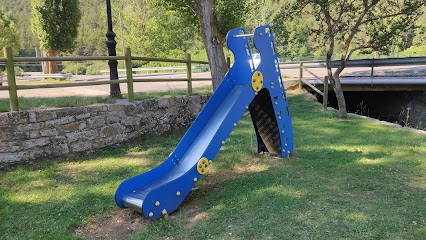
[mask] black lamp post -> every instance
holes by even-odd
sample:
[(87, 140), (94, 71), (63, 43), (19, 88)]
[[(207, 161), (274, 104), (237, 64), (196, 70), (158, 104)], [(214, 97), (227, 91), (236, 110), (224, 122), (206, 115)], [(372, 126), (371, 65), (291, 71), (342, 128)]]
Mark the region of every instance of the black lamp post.
[[(116, 56), (116, 48), (117, 42), (116, 44), (115, 38), (116, 34), (113, 31), (112, 23), (111, 8), (111, 4), (110, 0), (106, 0), (107, 13), (108, 31), (106, 34), (107, 39), (106, 43), (108, 50), (108, 55), (111, 56)], [(110, 80), (117, 80), (118, 78), (118, 73), (117, 68), (118, 62), (115, 60), (109, 60), (108, 62), (110, 70)], [(116, 84), (110, 84), (110, 96), (114, 98), (120, 98), (122, 97), (119, 84), (118, 83)]]

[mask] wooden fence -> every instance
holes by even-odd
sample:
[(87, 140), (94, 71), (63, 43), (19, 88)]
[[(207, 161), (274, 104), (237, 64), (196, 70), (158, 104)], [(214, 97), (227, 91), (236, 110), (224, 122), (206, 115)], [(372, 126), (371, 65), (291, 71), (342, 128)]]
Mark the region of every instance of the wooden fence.
[[(132, 56), (130, 48), (126, 48), (124, 56), (74, 56), (52, 57), (14, 57), (11, 48), (5, 46), (4, 51), (4, 58), (0, 58), (0, 62), (5, 62), (8, 84), (7, 86), (0, 86), (0, 90), (9, 91), (10, 111), (19, 111), (19, 106), (17, 90), (47, 88), (57, 88), (83, 86), (116, 84), (119, 83), (127, 83), (128, 93), (127, 97), (129, 102), (134, 102), (134, 95), (133, 84), (136, 82), (159, 82), (182, 81), (186, 81), (188, 85), (188, 95), (192, 95), (192, 81), (202, 81), (211, 80), (211, 78), (192, 78), (191, 66), (193, 63), (198, 64), (210, 64), (206, 61), (200, 61), (192, 60), (189, 52), (186, 56), (186, 59), (172, 59), (162, 58), (146, 57)], [(53, 61), (88, 61), (92, 60), (124, 60), (126, 71), (126, 79), (119, 79), (99, 81), (89, 82), (83, 82), (52, 84), (22, 85), (17, 85), (14, 69), (15, 63), (30, 62)], [(187, 77), (180, 79), (156, 78), (134, 78), (132, 70), (133, 65), (132, 60), (150, 61), (159, 62), (186, 63)]]

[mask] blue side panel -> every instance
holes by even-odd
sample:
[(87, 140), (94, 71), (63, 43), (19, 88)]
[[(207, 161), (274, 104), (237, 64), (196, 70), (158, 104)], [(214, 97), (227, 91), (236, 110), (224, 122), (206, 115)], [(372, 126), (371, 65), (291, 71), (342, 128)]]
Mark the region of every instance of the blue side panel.
[[(174, 212), (202, 176), (197, 170), (197, 166), (201, 166), (198, 161), (202, 158), (213, 160), (222, 145), (222, 141), (226, 140), (256, 95), (251, 84), (252, 70), (250, 64), (252, 59), (247, 37), (235, 37), (246, 32), (243, 28), (230, 30), (227, 36), (227, 43), (235, 57), (235, 63), (229, 71), (221, 84), (167, 160), (159, 166), (148, 172), (129, 179), (121, 183), (116, 192), (116, 202), (119, 207), (128, 207), (143, 213), (147, 219), (156, 219), (165, 214)], [(262, 62), (257, 69), (264, 74), (266, 87), (273, 82), (278, 86), (280, 85), (278, 81), (279, 72), (269, 66), (274, 60), (269, 58), (276, 57), (260, 47)], [(284, 115), (279, 118), (278, 124), (286, 124), (286, 133), (281, 136), (281, 146), (285, 146), (282, 156), (287, 154), (286, 150), (292, 151), (291, 123), (289, 114), (283, 119)], [(274, 111), (283, 113), (288, 105), (283, 98), (283, 87), (270, 88), (271, 98), (279, 102), (274, 107)], [(266, 44), (266, 40), (257, 40), (259, 46)], [(280, 100), (273, 98), (279, 92), (281, 96)], [(268, 38), (269, 44), (273, 43), (273, 36)]]
[(281, 158), (293, 152), (293, 132), (290, 111), (286, 95), (282, 81), (278, 58), (276, 50), (274, 38), (271, 27), (268, 24), (255, 29), (253, 38), (255, 47), (259, 50), (261, 57), (261, 61), (256, 70), (261, 72), (263, 74), (264, 80), (263, 88), (267, 88), (270, 93), (278, 126), (280, 132), (281, 146)]

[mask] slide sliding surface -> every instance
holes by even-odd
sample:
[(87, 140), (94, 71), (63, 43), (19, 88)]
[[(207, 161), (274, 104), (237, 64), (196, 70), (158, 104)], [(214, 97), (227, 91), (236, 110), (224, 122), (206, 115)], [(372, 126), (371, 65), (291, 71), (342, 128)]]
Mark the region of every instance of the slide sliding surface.
[[(230, 30), (227, 36), (227, 45), (234, 54), (235, 58), (234, 64), (225, 77), (223, 81), (184, 136), (170, 156), (159, 166), (148, 172), (126, 180), (119, 186), (116, 192), (116, 201), (118, 206), (130, 208), (143, 213), (147, 219), (156, 219), (164, 215), (175, 211), (197, 182), (207, 171), (215, 156), (232, 131), (235, 125), (249, 107), (258, 137), (265, 144), (265, 149), (272, 153), (284, 156), (292, 151), (292, 139), (280, 132), (280, 124), (284, 124), (284, 116), (277, 114), (278, 107), (285, 107), (282, 99), (285, 95), (283, 86), (278, 82), (277, 72), (273, 72), (274, 76), (258, 70), (262, 65), (262, 61), (255, 73), (250, 66), (252, 59), (247, 37), (235, 37), (246, 33), (243, 28)], [(261, 88), (265, 85), (270, 85), (273, 80), (276, 85), (276, 91)], [(277, 91), (282, 92), (281, 97), (281, 102), (278, 106), (278, 99), (274, 99)], [(264, 51), (274, 51), (270, 47)], [(273, 40), (266, 33), (269, 41)], [(287, 126), (286, 131), (292, 127)], [(270, 29), (268, 25), (263, 27)], [(276, 57), (276, 54), (268, 57)], [(264, 85), (258, 85), (261, 81)], [(288, 145), (291, 141), (291, 149)], [(285, 143), (287, 148), (283, 149)], [(262, 51), (258, 48), (262, 56)]]

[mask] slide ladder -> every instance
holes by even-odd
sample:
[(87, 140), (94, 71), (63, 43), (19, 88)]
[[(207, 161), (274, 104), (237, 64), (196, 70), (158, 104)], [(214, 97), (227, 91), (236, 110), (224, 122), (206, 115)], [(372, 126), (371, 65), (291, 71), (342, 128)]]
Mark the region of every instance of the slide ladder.
[[(247, 34), (243, 27), (231, 30), (227, 33), (227, 45), (234, 55), (235, 59), (234, 63), (221, 84), (212, 96), (170, 156), (160, 165), (150, 171), (126, 180), (119, 185), (115, 197), (118, 207), (129, 208), (142, 213), (146, 218), (154, 220), (164, 215), (175, 211), (197, 182), (206, 172), (221, 147), (245, 112), (250, 111), (258, 142), (258, 152), (267, 152), (283, 157), (293, 152), (293, 134), (290, 113), (282, 79), (272, 31), (268, 24), (255, 29), (254, 34)], [(253, 37), (254, 44), (261, 56), (261, 61), (257, 68), (254, 67), (248, 37)]]

